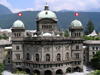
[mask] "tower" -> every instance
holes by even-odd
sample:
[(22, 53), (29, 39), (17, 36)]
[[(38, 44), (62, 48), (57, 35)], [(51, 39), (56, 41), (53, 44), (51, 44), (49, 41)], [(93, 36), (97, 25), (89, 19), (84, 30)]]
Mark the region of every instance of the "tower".
[(23, 22), (19, 20), (18, 20), (14, 22), (13, 25), (12, 30), (11, 28), (12, 32), (12, 58), (13, 66), (13, 70), (15, 70), (15, 68), (19, 65), (17, 64), (22, 65), (23, 59), (23, 39), (25, 31), (25, 28)]
[[(69, 26), (71, 40), (72, 40), (71, 50), (72, 54), (71, 52), (72, 61), (75, 61), (73, 63), (76, 63), (81, 66), (79, 67), (75, 67), (80, 69), (80, 71), (83, 71), (83, 28), (82, 23), (78, 20), (74, 19), (76, 20), (72, 21), (70, 27)], [(74, 65), (75, 64), (73, 64), (73, 65)]]
[(37, 33), (40, 34), (41, 34), (41, 32), (45, 33), (46, 32), (52, 33), (53, 30), (56, 34), (57, 30), (57, 22), (58, 20), (55, 13), (49, 10), (49, 6), (46, 4), (43, 11), (39, 12), (36, 19), (37, 27)]

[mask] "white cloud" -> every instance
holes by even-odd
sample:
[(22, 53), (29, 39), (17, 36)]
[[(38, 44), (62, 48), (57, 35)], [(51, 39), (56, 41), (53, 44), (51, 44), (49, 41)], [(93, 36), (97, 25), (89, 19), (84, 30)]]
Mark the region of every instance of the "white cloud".
[(22, 11), (33, 11), (33, 8), (20, 9), (13, 8), (10, 3), (7, 2), (7, 0), (0, 0), (0, 4), (1, 4), (7, 7), (14, 13), (16, 13)]
[(43, 9), (44, 4), (45, 6), (46, 1), (50, 7), (51, 10), (60, 10), (64, 9), (75, 10), (87, 10), (93, 8), (100, 8), (100, 0), (46, 0), (48, 1), (44, 0), (40, 1), (42, 0), (35, 0), (35, 4), (34, 2), (35, 6), (35, 10), (38, 10)]
[(93, 8), (100, 8), (100, 0), (36, 0), (32, 1), (34, 2), (33, 6), (34, 4), (34, 8), (28, 8), (24, 9), (20, 8), (21, 9), (15, 8), (12, 6), (11, 5), (8, 1), (7, 3), (7, 0), (0, 0), (0, 4), (1, 4), (7, 7), (14, 13), (21, 12), (19, 11), (24, 11), (28, 10), (33, 11), (33, 9), (36, 10), (43, 10), (44, 8), (44, 6), (46, 3), (47, 2), (49, 6), (49, 9), (52, 10), (56, 11), (64, 9), (72, 10), (76, 10), (74, 11), (79, 10), (87, 10)]
[(1, 4), (9, 8), (11, 8), (11, 5), (5, 0), (0, 0), (0, 4)]
[(33, 11), (33, 8), (27, 8), (25, 9), (12, 9), (13, 13), (17, 13), (23, 11)]

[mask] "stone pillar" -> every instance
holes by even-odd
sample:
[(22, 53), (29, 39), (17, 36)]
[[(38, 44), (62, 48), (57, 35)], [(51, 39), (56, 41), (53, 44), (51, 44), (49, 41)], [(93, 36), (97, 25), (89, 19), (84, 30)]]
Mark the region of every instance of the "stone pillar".
[(52, 71), (52, 75), (56, 75), (56, 72), (54, 71)]
[(74, 71), (74, 68), (72, 66), (71, 68), (71, 73), (75, 72)]
[(45, 75), (43, 70), (42, 72), (41, 70), (40, 75)]
[(33, 72), (31, 68), (30, 71), (30, 75), (33, 75)]
[(43, 45), (41, 45), (41, 50), (42, 48), (41, 53), (41, 59), (42, 63), (44, 61), (44, 57), (43, 50), (44, 52), (43, 48)]

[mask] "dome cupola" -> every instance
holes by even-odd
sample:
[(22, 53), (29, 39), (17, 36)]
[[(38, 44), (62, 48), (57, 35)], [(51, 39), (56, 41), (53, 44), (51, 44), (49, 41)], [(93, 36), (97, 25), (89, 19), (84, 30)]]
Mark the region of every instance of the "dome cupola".
[(13, 23), (13, 27), (24, 27), (24, 25), (22, 21), (18, 20), (17, 20)]
[(55, 13), (49, 10), (49, 6), (47, 4), (46, 2), (46, 4), (43, 11), (39, 12), (37, 16), (37, 20), (39, 20), (45, 18), (50, 18), (55, 20), (56, 21), (57, 21), (57, 17)]
[(82, 25), (82, 23), (78, 20), (74, 19), (76, 20), (72, 21), (70, 27), (81, 27)]

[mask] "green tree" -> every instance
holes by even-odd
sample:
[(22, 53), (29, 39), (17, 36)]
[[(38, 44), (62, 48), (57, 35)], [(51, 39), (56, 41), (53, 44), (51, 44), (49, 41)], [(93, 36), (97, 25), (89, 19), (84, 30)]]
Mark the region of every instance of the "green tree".
[(100, 51), (99, 51), (95, 54), (94, 54), (92, 59), (91, 60), (91, 66), (96, 69), (100, 69)]
[(5, 34), (3, 34), (3, 39), (8, 39), (9, 37)]
[(95, 70), (95, 71), (88, 74), (86, 75), (100, 75), (100, 70)]
[(88, 23), (85, 28), (85, 32), (84, 30), (85, 35), (87, 35), (93, 32), (94, 28), (94, 25), (92, 21), (91, 20), (90, 18), (88, 22)]
[(19, 75), (24, 74), (22, 75), (26, 75), (28, 74), (24, 71), (20, 71), (18, 70), (13, 74)]
[(1, 73), (4, 69), (4, 64), (0, 63), (0, 75), (3, 75)]
[(0, 75), (2, 75), (1, 72)]

